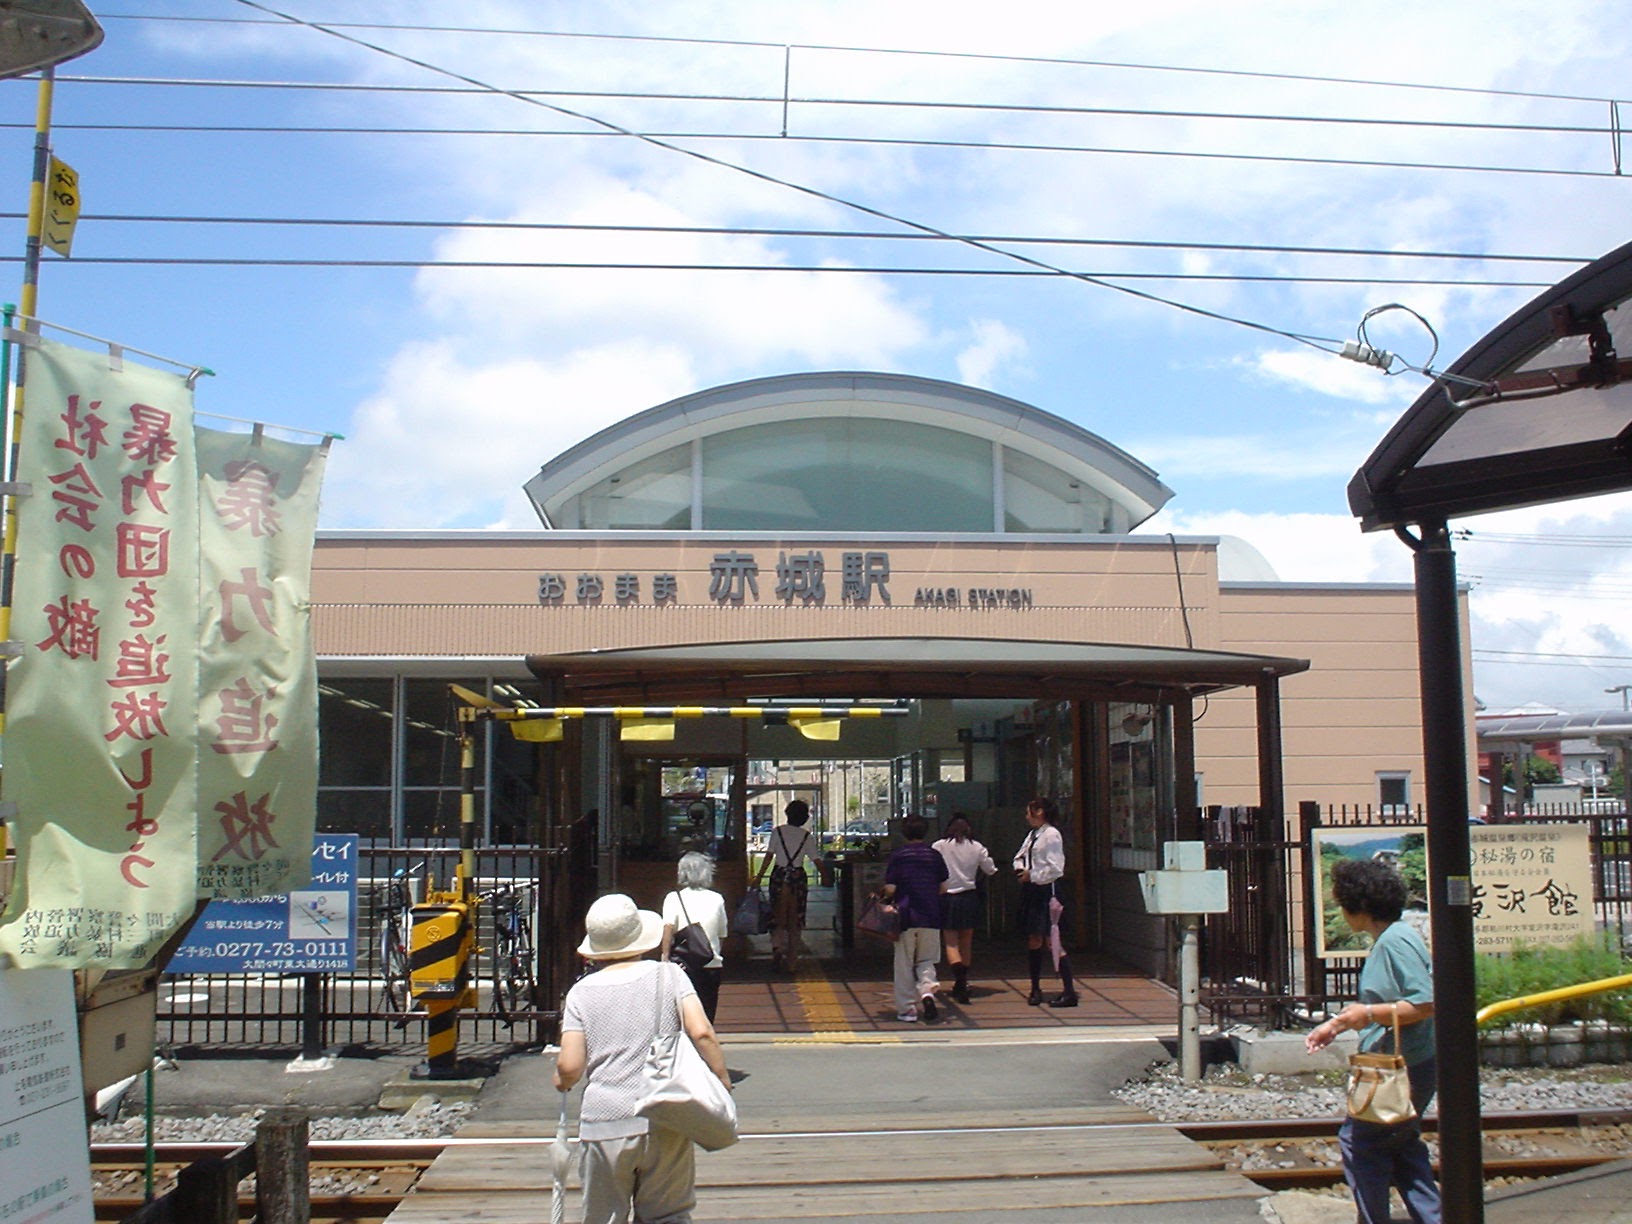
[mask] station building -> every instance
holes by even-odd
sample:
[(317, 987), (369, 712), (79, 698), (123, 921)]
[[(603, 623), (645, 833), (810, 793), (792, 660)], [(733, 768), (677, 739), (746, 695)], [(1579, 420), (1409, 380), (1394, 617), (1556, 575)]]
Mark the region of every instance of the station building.
[[(1165, 923), (1144, 913), (1136, 874), (1158, 866), (1165, 841), (1199, 837), (1205, 811), (1250, 807), (1271, 828), (1301, 801), (1360, 807), (1416, 805), (1423, 774), (1415, 606), (1409, 585), (1281, 583), (1249, 543), (1137, 532), (1174, 495), (1150, 468), (1105, 439), (1029, 404), (969, 387), (897, 374), (832, 372), (766, 378), (701, 391), (634, 415), (549, 460), (525, 487), (542, 521), (538, 531), (323, 531), (318, 540), (312, 586), (322, 705), (321, 826), (398, 841), (456, 836), (460, 779), (448, 684), (550, 707), (773, 706), (766, 718), (679, 718), (669, 739), (632, 738), (612, 719), (571, 720), (555, 744), (485, 736), (476, 787), (484, 842), (561, 846), (588, 833), (596, 848), (591, 886), (620, 888), (652, 907), (670, 886), (700, 794), (709, 797), (705, 840), (728, 898), (743, 888), (753, 827), (805, 786), (821, 762), (870, 762), (886, 776), (888, 815), (967, 813), (1002, 864), (1020, 843), (1026, 799), (1049, 794), (1063, 810), (1079, 943), (1159, 975), (1167, 963)], [(836, 739), (812, 739), (774, 709), (788, 705), (886, 705), (905, 714), (841, 720)], [(829, 811), (819, 827), (838, 830), (845, 816)]]

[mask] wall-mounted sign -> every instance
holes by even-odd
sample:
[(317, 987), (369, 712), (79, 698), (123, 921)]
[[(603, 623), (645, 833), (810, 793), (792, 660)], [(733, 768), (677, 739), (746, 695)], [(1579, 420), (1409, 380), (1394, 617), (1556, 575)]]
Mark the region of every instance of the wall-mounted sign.
[[(538, 575), (537, 600), (545, 606), (608, 606), (699, 604), (704, 600), (725, 607), (778, 603), (788, 606), (824, 606), (831, 601), (850, 606), (890, 606), (891, 557), (887, 551), (840, 551), (836, 582), (830, 584), (826, 553), (822, 550), (778, 551), (774, 567), (762, 570), (758, 553), (731, 548), (714, 554), (710, 562), (707, 590), (683, 590), (680, 576), (672, 572), (546, 573)], [(994, 584), (989, 586), (924, 586), (916, 588), (912, 606), (984, 609), (1016, 609), (1033, 607), (1032, 590)]]
[(310, 887), (265, 898), (211, 901), (166, 968), (170, 973), (210, 973), (243, 972), (294, 973), (351, 971), (356, 963), (357, 834), (322, 834), (315, 836)]
[(94, 1217), (72, 973), (66, 969), (0, 970), (0, 1221), (49, 1221), (53, 1224), (90, 1224)]
[[(1516, 943), (1565, 946), (1594, 933), (1592, 873), (1587, 826), (1578, 824), (1518, 824), (1470, 827), (1471, 892), (1476, 950), (1506, 952)], [(1407, 919), (1419, 923), (1427, 938), (1427, 866), (1425, 829), (1421, 826), (1376, 826), (1364, 828), (1316, 829), (1312, 836), (1318, 879), (1315, 912), (1317, 953), (1324, 957), (1365, 955), (1370, 939), (1349, 929), (1331, 894), (1330, 867), (1340, 858), (1377, 858), (1391, 863), (1405, 880), (1408, 894)]]

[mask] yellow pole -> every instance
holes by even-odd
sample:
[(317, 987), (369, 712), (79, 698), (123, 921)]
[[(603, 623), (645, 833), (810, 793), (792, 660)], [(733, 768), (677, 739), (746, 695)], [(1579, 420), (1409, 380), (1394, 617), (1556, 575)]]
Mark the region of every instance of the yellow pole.
[(1570, 999), (1590, 994), (1632, 988), (1632, 974), (1627, 974), (1496, 1002), (1478, 1010), (1475, 1023), (1481, 1025), (1497, 1016), (1527, 1008)]
[[(54, 84), (54, 68), (48, 67), (42, 71), (37, 97), (35, 156), (29, 202), (21, 308), (25, 329), (36, 329), (38, 275), (41, 255), (46, 184), (50, 155), (50, 126)], [(10, 641), (17, 534), (17, 497), (9, 492), (4, 497), (4, 528), (0, 551), (0, 645)], [(23, 420), (26, 349), (18, 350), (16, 384), (13, 396), (5, 470), (6, 481), (17, 480), (19, 442)], [(0, 738), (4, 735), (6, 712), (6, 668), (0, 664)], [(7, 825), (0, 819), (0, 857), (7, 852)]]

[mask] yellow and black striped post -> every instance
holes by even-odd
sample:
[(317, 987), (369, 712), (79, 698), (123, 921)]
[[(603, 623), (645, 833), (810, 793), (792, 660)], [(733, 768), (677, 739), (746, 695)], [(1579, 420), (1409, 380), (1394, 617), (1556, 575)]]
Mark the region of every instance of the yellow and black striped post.
[(413, 1072), (415, 1078), (451, 1079), (486, 1073), (486, 1068), (467, 1067), (457, 1056), (459, 1009), (476, 1005), (476, 992), (471, 983), (471, 967), (475, 951), (475, 921), (474, 862), (475, 840), (474, 797), (475, 753), (469, 722), (461, 710), (462, 734), (461, 856), (452, 891), (434, 891), (413, 907), (409, 954), (410, 992), (427, 1014), (427, 1061)]

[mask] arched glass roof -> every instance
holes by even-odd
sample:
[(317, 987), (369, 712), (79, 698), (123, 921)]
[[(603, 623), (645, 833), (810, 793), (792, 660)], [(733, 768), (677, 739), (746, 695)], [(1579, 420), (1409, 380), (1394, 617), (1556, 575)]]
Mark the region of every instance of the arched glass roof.
[(1152, 470), (1108, 442), (1064, 420), (1022, 402), (957, 384), (903, 375), (837, 372), (790, 375), (732, 384), (670, 401), (611, 426), (548, 462), (525, 488), (546, 527), (597, 530), (855, 531), (995, 533), (1125, 533), (1152, 515), (1173, 496)]

